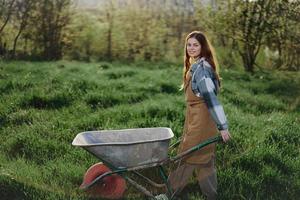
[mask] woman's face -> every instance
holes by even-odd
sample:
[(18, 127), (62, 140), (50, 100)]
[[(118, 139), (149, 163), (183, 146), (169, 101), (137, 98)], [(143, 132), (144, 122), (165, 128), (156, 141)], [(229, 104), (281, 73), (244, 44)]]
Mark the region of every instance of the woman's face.
[(200, 55), (201, 50), (201, 46), (197, 39), (193, 38), (189, 38), (187, 41), (187, 52), (189, 56), (194, 58), (195, 59), (199, 57)]

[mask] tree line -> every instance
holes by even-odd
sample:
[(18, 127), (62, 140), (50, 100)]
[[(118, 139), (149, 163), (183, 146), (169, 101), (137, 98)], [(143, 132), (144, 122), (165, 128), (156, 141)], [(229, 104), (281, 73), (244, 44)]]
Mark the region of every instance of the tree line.
[(270, 67), (277, 69), (298, 70), (300, 69), (300, 11), (300, 2), (291, 0), (232, 0), (228, 1), (222, 0), (214, 1), (210, 4), (205, 4), (200, 0), (163, 0), (157, 1), (135, 0), (107, 0), (97, 7), (84, 10), (78, 8), (72, 0), (0, 0), (0, 58), (5, 59), (47, 60), (71, 59), (88, 61), (95, 60), (122, 60), (133, 61), (137, 60), (156, 61), (171, 61), (178, 62), (182, 61), (184, 39), (187, 33), (193, 30), (200, 30), (206, 32), (217, 50), (220, 63), (229, 67), (236, 65), (239, 60), (246, 71), (253, 72), (255, 68)]
[(71, 4), (71, 0), (0, 0), (0, 56), (11, 59), (31, 59), (38, 58), (48, 60), (52, 60), (61, 59), (63, 55), (63, 49), (65, 45), (63, 39), (65, 32), (66, 27), (70, 24), (71, 10), (70, 11)]

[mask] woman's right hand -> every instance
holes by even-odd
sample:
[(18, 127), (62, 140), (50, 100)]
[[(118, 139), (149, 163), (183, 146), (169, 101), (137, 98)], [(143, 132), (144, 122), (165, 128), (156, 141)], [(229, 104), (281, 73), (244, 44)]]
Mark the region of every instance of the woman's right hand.
[(225, 143), (231, 139), (231, 136), (228, 130), (221, 130), (220, 132), (223, 140)]

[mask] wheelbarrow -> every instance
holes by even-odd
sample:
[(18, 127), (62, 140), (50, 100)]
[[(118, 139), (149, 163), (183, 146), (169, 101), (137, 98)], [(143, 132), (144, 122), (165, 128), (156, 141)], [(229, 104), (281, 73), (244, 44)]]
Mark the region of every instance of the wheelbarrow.
[[(214, 142), (222, 141), (222, 136), (217, 136), (209, 139), (204, 142), (193, 147), (175, 156), (169, 158), (168, 154), (170, 142), (174, 135), (170, 128), (160, 127), (156, 128), (145, 128), (114, 130), (90, 131), (79, 133), (73, 140), (72, 145), (82, 147), (102, 161), (90, 167), (85, 174), (83, 182), (80, 187), (94, 197), (99, 197), (109, 199), (118, 199), (122, 197), (126, 189), (126, 181), (138, 190), (151, 199), (155, 199), (155, 195), (127, 175), (127, 173), (132, 173), (143, 179), (152, 186), (159, 188), (165, 187), (167, 191), (166, 195), (168, 199), (173, 199), (174, 194), (167, 180), (167, 176), (165, 166), (172, 162), (177, 162), (186, 156)], [(154, 167), (158, 168), (163, 183), (157, 183), (137, 171)], [(180, 139), (170, 147), (171, 148), (179, 144)]]

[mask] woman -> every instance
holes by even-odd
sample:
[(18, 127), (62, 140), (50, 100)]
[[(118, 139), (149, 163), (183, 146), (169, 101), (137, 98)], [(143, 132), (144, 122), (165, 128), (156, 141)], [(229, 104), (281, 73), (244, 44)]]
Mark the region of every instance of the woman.
[[(224, 142), (227, 142), (230, 138), (227, 121), (223, 109), (216, 96), (220, 87), (220, 83), (219, 76), (217, 72), (217, 65), (216, 58), (213, 54), (211, 45), (204, 34), (198, 31), (194, 31), (187, 35), (185, 42), (185, 48), (183, 80), (183, 88), (185, 92), (186, 108), (186, 114), (182, 140), (179, 147), (179, 153), (184, 151), (202, 142), (207, 139), (215, 136), (219, 130)], [(181, 190), (185, 187), (194, 170), (197, 172), (197, 179), (202, 192), (209, 200), (216, 199), (217, 193), (217, 183), (215, 165), (215, 145), (211, 144), (185, 158), (177, 169), (169, 175), (169, 182), (175, 194), (179, 194)]]

